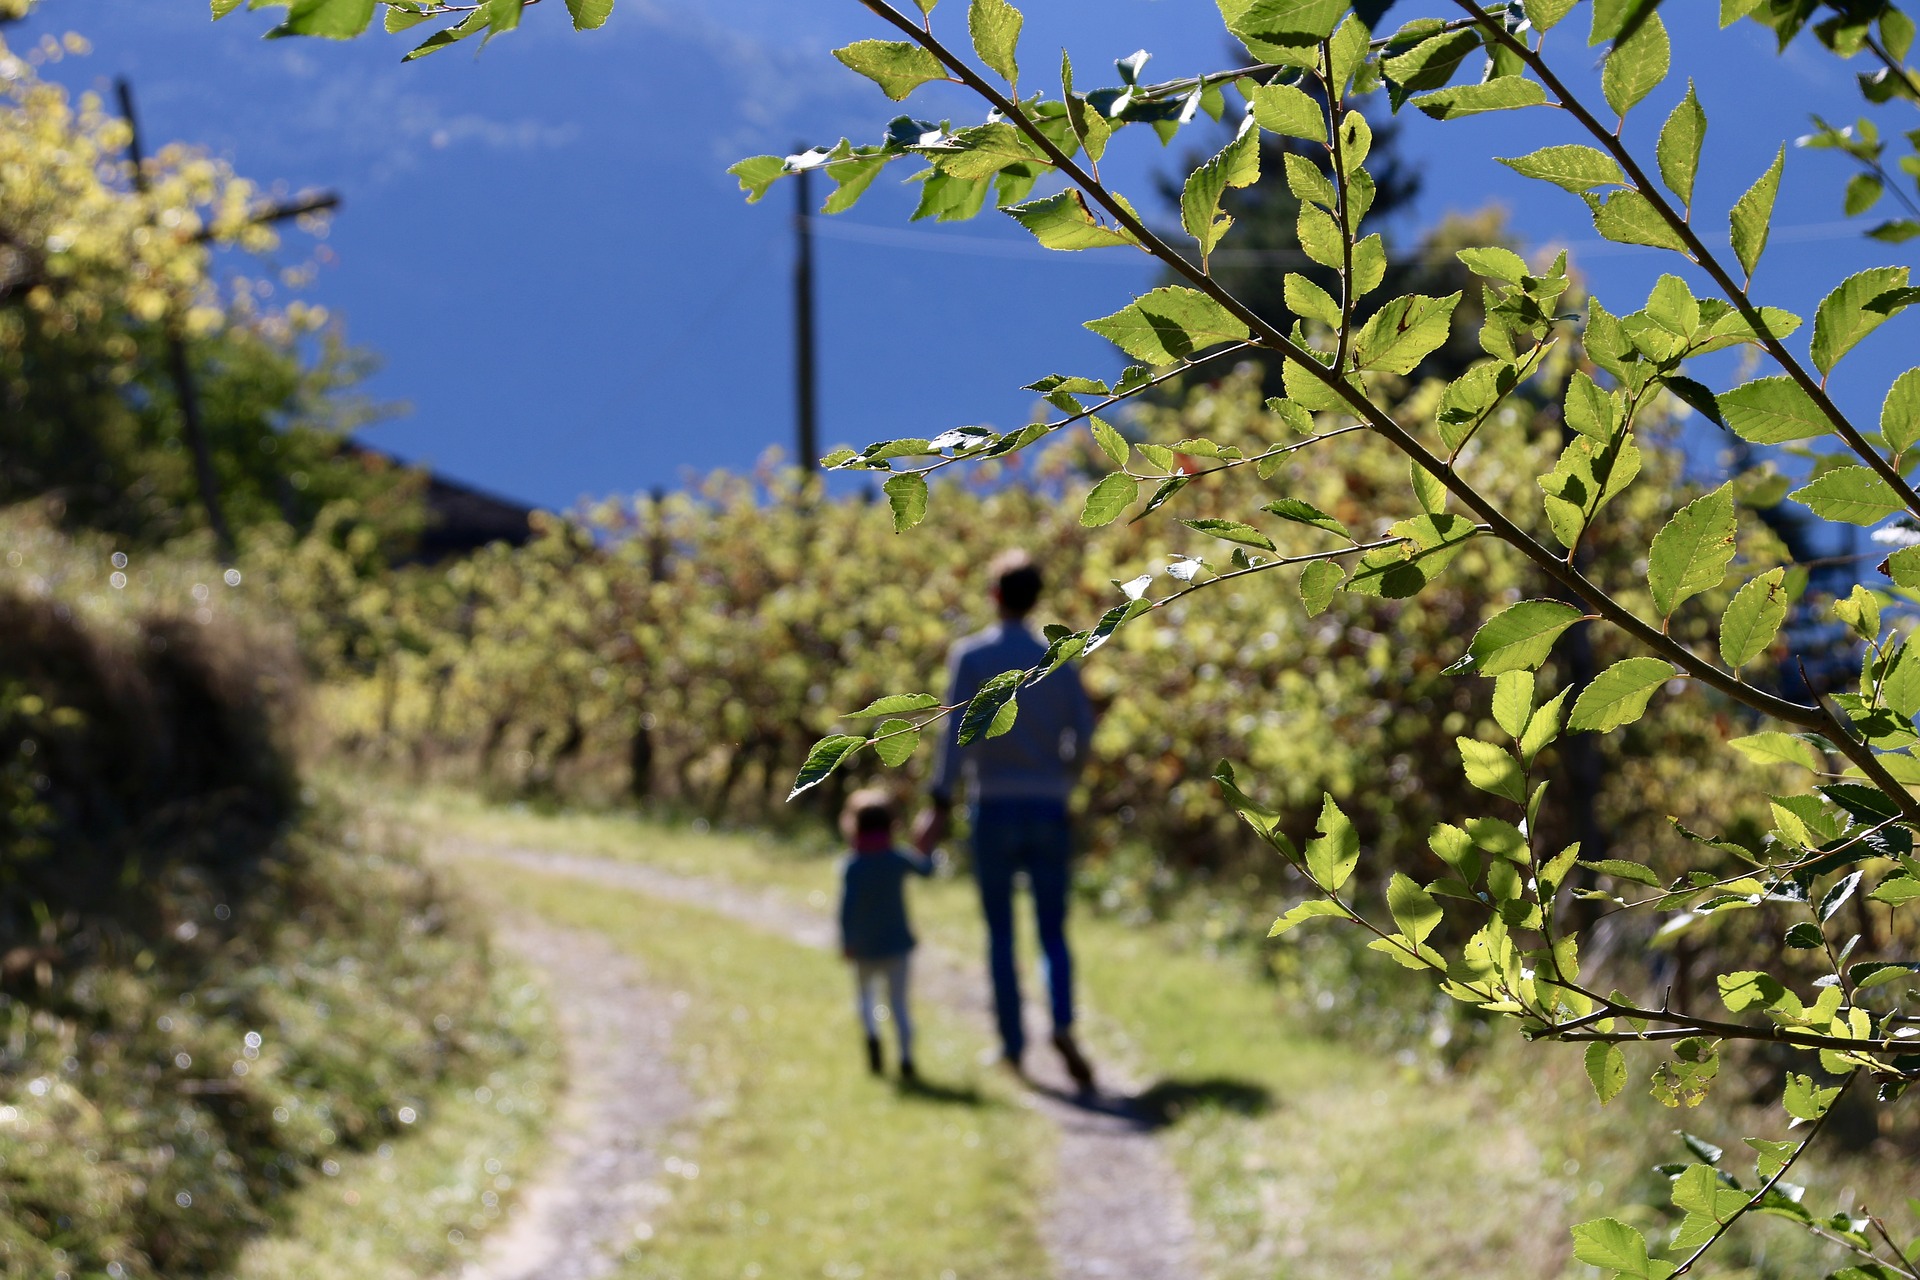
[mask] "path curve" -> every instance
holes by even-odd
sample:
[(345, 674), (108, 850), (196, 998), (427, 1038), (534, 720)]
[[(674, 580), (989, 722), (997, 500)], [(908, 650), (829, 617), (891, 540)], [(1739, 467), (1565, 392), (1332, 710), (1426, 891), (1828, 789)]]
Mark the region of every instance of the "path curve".
[(460, 1280), (596, 1280), (613, 1274), (650, 1215), (670, 1197), (661, 1178), (661, 1147), (671, 1131), (694, 1113), (695, 1099), (675, 1070), (670, 1050), (677, 1010), (670, 995), (647, 985), (635, 961), (598, 933), (554, 926), (519, 913), (501, 920), (494, 938), (542, 975), (565, 1045), (567, 1090), (555, 1121), (547, 1160), (509, 1213), (507, 1224), (488, 1237), (479, 1257), (459, 1271)]
[[(1040, 1230), (1057, 1280), (1193, 1280), (1197, 1275), (1193, 1224), (1183, 1184), (1149, 1125), (1131, 1112), (1125, 1099), (1139, 1088), (1118, 1063), (1099, 1063), (1105, 1096), (1086, 1105), (1073, 1099), (1073, 1087), (1048, 1047), (1042, 1046), (1029, 1064), (1028, 1104), (1057, 1130), (1057, 1170)], [(436, 851), (457, 858), (493, 858), (531, 870), (644, 893), (652, 897), (697, 906), (816, 950), (838, 946), (833, 919), (772, 889), (757, 891), (640, 864), (443, 837), (435, 841)], [(928, 945), (916, 956), (915, 981), (918, 997), (968, 1019), (990, 1040), (993, 1035), (986, 1005), (987, 980), (983, 969)], [(474, 1271), (462, 1280), (517, 1280), (534, 1272)], [(599, 1275), (605, 1272), (553, 1271), (554, 1278)], [(1044, 1025), (1044, 1017), (1029, 1010), (1030, 1025)]]

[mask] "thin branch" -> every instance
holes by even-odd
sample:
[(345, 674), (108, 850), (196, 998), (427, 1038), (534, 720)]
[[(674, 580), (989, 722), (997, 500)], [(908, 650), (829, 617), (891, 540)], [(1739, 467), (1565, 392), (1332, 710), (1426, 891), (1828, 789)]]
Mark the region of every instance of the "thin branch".
[(1696, 1249), (1671, 1273), (1672, 1278), (1684, 1275), (1744, 1216), (1769, 1194), (1817, 1138), (1848, 1088), (1852, 1085), (1858, 1073), (1857, 1069), (1848, 1075), (1828, 1107), (1815, 1122), (1804, 1140), (1774, 1174), (1737, 1210), (1718, 1226), (1711, 1236)]
[(1612, 155), (1635, 186), (1687, 248), (1689, 254), (1742, 315), (1767, 352), (1813, 401), (1841, 439), (1895, 491), (1909, 511), (1920, 517), (1920, 495), (1891, 463), (1874, 450), (1827, 394), (1823, 380), (1816, 380), (1771, 331), (1755, 305), (1700, 239), (1687, 219), (1676, 212), (1615, 133), (1605, 128), (1563, 84), (1539, 54), (1514, 37), (1472, 0), (1454, 0), (1456, 5), (1477, 18), (1493, 37), (1523, 60), (1563, 107)]

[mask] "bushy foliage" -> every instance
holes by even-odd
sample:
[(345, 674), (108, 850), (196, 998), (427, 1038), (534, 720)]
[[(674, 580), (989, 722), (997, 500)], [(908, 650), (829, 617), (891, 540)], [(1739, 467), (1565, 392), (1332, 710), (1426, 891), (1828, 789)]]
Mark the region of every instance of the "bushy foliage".
[(286, 640), (251, 617), (239, 572), (181, 560), (128, 561), (96, 543), (73, 544), (20, 512), (1, 521), (0, 761), (0, 1183), (0, 1275), (177, 1276), (216, 1273), (248, 1237), (271, 1225), (277, 1197), (343, 1151), (367, 1147), (425, 1117), (439, 1091), (520, 1052), (524, 1021), (486, 956), (481, 928), (407, 850), (300, 797), (289, 753), (301, 677)]

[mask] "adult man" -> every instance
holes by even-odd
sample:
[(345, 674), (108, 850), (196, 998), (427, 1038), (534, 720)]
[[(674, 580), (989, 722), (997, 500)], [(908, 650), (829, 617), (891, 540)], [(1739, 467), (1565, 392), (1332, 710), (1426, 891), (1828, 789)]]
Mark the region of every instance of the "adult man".
[[(1026, 1044), (1014, 947), (1014, 879), (1023, 870), (1029, 879), (1049, 990), (1054, 1042), (1076, 1084), (1085, 1092), (1093, 1088), (1092, 1072), (1073, 1039), (1072, 962), (1065, 934), (1071, 846), (1068, 800), (1087, 752), (1093, 726), (1091, 709), (1075, 668), (1067, 666), (1019, 692), (1017, 720), (1003, 735), (959, 745), (960, 713), (952, 715), (940, 744), (929, 808), (916, 831), (919, 848), (927, 852), (947, 834), (956, 786), (964, 780), (970, 793), (973, 865), (988, 933), (994, 1003), (1004, 1062), (1018, 1072)], [(1041, 575), (1025, 552), (1009, 551), (996, 558), (989, 567), (999, 623), (956, 643), (949, 654), (948, 704), (963, 706), (995, 675), (1036, 666), (1047, 648), (1025, 625), (1043, 587)]]

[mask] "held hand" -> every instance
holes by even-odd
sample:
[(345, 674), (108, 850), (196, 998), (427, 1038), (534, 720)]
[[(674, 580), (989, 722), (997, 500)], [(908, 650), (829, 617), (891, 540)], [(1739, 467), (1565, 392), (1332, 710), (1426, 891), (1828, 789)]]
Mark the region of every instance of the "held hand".
[(922, 812), (916, 821), (913, 834), (913, 843), (916, 850), (923, 855), (929, 855), (946, 838), (950, 825), (949, 817), (945, 807), (935, 806)]

